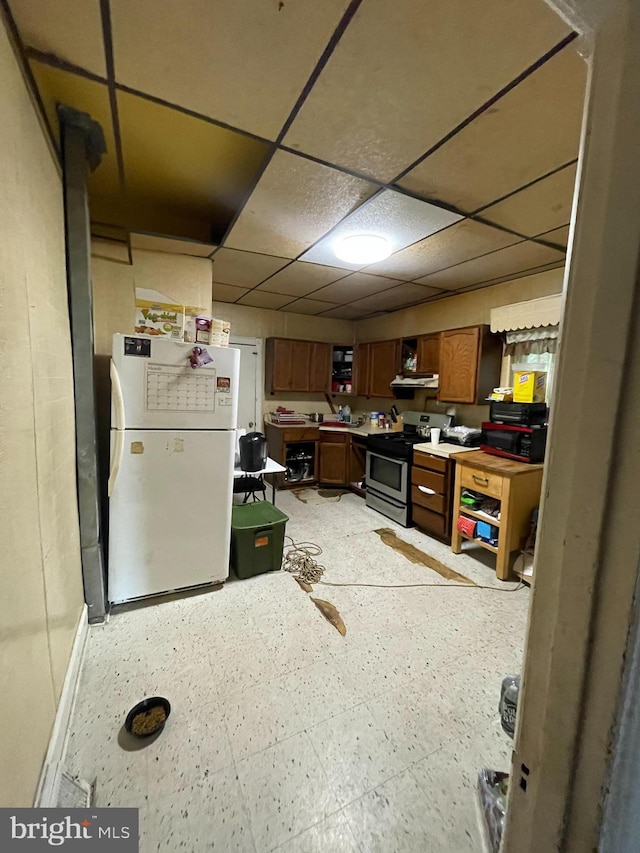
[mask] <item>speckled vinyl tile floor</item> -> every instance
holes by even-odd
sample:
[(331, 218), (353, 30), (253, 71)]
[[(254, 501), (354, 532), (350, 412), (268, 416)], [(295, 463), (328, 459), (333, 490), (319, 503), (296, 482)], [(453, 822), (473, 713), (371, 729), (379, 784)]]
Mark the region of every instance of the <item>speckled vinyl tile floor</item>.
[[(230, 580), (221, 591), (168, 599), (116, 613), (106, 625), (91, 629), (65, 759), (70, 770), (95, 783), (97, 806), (136, 806), (140, 808), (141, 851), (219, 851), (223, 853), (428, 853), (446, 850), (455, 853), (481, 849), (475, 807), (475, 778), (482, 765), (507, 771), (511, 744), (497, 722), (497, 705), (502, 675), (520, 671), (529, 599), (528, 591), (505, 592), (482, 551), (454, 556), (448, 548), (416, 530), (406, 530), (367, 508), (357, 496), (304, 504), (290, 493), (280, 492), (277, 503), (290, 517), (286, 532), (298, 541), (311, 540), (322, 546), (327, 582), (433, 586), (398, 589), (317, 585), (313, 594), (337, 606), (348, 629), (343, 638), (287, 573), (269, 574), (243, 581)], [(121, 730), (127, 711), (137, 700), (154, 694), (168, 697), (173, 711), (162, 734), (136, 750)], [(466, 577), (494, 589), (452, 588), (437, 572), (413, 563), (383, 542), (375, 530), (384, 527)]]

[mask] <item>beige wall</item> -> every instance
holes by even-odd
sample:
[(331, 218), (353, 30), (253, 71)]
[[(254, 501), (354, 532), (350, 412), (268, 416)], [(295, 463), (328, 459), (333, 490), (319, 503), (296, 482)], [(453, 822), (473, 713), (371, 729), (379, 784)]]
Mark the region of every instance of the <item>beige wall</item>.
[(372, 341), (387, 338), (402, 337), (477, 324), (489, 323), (492, 308), (558, 293), (562, 291), (563, 267), (485, 288), (398, 311), (368, 320), (359, 321), (356, 325), (357, 338), (361, 341)]
[[(263, 338), (277, 336), (335, 342), (365, 341), (407, 336), (450, 328), (489, 322), (491, 308), (561, 292), (563, 270), (557, 269), (356, 323), (218, 302), (212, 303), (212, 315), (231, 321), (232, 335)], [(109, 416), (108, 398), (109, 394), (108, 360), (113, 332), (131, 331), (134, 311), (135, 286), (157, 289), (179, 303), (210, 306), (211, 264), (210, 260), (160, 252), (133, 250), (131, 266), (124, 246), (95, 240), (93, 246), (94, 307), (101, 433), (105, 442)], [(412, 401), (398, 401), (393, 398), (334, 397), (334, 405), (349, 403), (354, 412), (388, 411), (395, 402), (399, 410), (423, 410), (443, 413), (449, 406), (436, 402), (434, 394), (418, 391)], [(323, 394), (280, 394), (264, 396), (264, 412), (272, 411), (280, 405), (302, 412), (317, 411), (328, 413), (330, 409)], [(456, 416), (459, 423), (475, 427), (488, 417), (486, 406), (456, 406)]]
[(76, 495), (73, 389), (66, 288), (63, 208), (61, 181), (2, 24), (0, 22), (0, 78), (2, 82), (0, 136), (0, 185), (2, 189), (2, 211), (0, 215), (0, 289), (4, 320), (0, 332), (0, 368), (3, 386), (0, 401), (0, 492), (2, 496), (2, 521), (0, 534), (0, 806), (31, 806), (47, 747), (83, 602)]
[[(527, 277), (395, 312), (368, 320), (361, 321), (356, 324), (356, 333), (359, 341), (371, 341), (389, 338), (403, 337), (477, 324), (489, 324), (491, 308), (537, 298), (561, 292), (563, 279), (563, 269), (556, 269)], [(417, 391), (413, 400), (405, 401), (395, 401), (391, 398), (378, 398), (371, 400), (356, 398), (353, 404), (357, 410), (386, 411), (395, 403), (399, 410), (429, 411), (444, 414), (451, 405), (438, 403), (433, 392)], [(455, 405), (456, 422), (475, 428), (488, 418), (488, 406)]]
[[(213, 316), (230, 321), (233, 336), (263, 338), (277, 336), (347, 343), (354, 340), (354, 324), (348, 321), (322, 318), (211, 301), (212, 267), (210, 260), (160, 252), (133, 250), (131, 265), (125, 248), (120, 244), (113, 244), (100, 240), (93, 240), (92, 263), (94, 298), (95, 343), (97, 359), (97, 380), (99, 419), (103, 462), (107, 453), (107, 436), (109, 416), (109, 381), (108, 360), (111, 350), (111, 338), (114, 332), (130, 332), (133, 328), (135, 288), (140, 287), (156, 290), (168, 296), (177, 303), (195, 305), (212, 311)], [(271, 411), (281, 404), (299, 411), (330, 411), (323, 395), (280, 394), (276, 397), (269, 395), (264, 399), (264, 411)]]

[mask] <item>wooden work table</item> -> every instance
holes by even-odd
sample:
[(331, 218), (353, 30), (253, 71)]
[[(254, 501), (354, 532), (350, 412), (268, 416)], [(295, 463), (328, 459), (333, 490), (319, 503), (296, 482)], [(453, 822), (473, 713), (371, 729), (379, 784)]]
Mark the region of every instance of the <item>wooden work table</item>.
[[(539, 505), (542, 485), (543, 464), (529, 464), (492, 455), (478, 450), (452, 456), (457, 464), (454, 491), (454, 510), (451, 548), (454, 553), (461, 553), (463, 539), (470, 539), (496, 555), (496, 576), (502, 580), (509, 580), (511, 575), (510, 560), (512, 552), (521, 549), (530, 529), (532, 510)], [(494, 547), (478, 538), (470, 537), (458, 530), (458, 519), (461, 514), (477, 521), (485, 521), (498, 528), (498, 546)], [(464, 488), (500, 500), (500, 519), (493, 519), (482, 513), (467, 508), (459, 501)]]

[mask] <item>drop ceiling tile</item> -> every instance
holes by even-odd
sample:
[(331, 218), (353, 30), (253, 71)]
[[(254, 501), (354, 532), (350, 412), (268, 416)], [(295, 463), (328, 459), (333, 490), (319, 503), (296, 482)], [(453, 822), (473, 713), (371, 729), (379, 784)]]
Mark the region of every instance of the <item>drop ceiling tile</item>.
[(132, 233), (130, 239), (132, 248), (149, 250), (177, 254), (183, 254), (198, 257), (207, 257), (215, 248), (214, 244), (209, 244), (184, 240), (158, 235), (139, 233)]
[(212, 297), (213, 301), (228, 302), (234, 302), (245, 294), (249, 292), (249, 289), (245, 287), (237, 287), (214, 282), (212, 289)]
[(340, 260), (335, 253), (335, 249), (339, 242), (349, 236), (360, 234), (369, 234), (383, 237), (389, 242), (392, 253), (399, 250), (462, 219), (461, 215), (393, 190), (383, 190), (350, 214), (332, 230), (329, 234), (301, 256), (301, 260), (342, 266), (348, 269), (361, 269), (363, 264), (353, 264)]
[(396, 286), (401, 283), (397, 279), (393, 279), (356, 272), (313, 293), (314, 299), (341, 304), (345, 304)]
[(258, 290), (252, 290), (238, 301), (238, 304), (243, 305), (276, 310), (292, 301), (292, 297)]
[(566, 248), (568, 244), (570, 224), (569, 226), (568, 224), (559, 228), (537, 235), (537, 238), (549, 242), (562, 246)]
[(349, 0), (298, 0), (280, 3), (275, 0), (217, 0), (164, 0), (159, 11), (157, 0), (111, 0), (111, 10), (116, 78), (121, 83), (270, 139), (276, 138), (347, 6)]
[[(55, 135), (59, 140), (59, 127), (56, 106), (60, 102), (89, 114), (101, 125), (105, 138), (107, 150), (102, 156), (100, 166), (89, 174), (88, 184), (91, 195), (119, 195), (119, 179), (108, 89), (105, 85), (31, 59), (30, 66), (40, 94), (49, 123)], [(95, 219), (95, 212), (92, 206), (91, 215)]]
[(571, 43), (508, 93), (399, 181), (400, 185), (420, 195), (437, 199), (467, 211), (474, 211), (512, 192), (577, 157), (583, 110), (587, 65)]
[(22, 40), (27, 45), (47, 53), (54, 54), (61, 59), (101, 76), (106, 76), (106, 64), (104, 50), (100, 8), (100, 0), (85, 0), (79, 3), (75, 0), (55, 0), (55, 2), (42, 2), (42, 0), (10, 0), (9, 5)]
[(343, 277), (347, 274), (345, 270), (337, 268), (299, 262), (293, 262), (260, 285), (260, 290), (283, 294), (289, 294), (293, 297), (301, 297)]
[(194, 231), (193, 222), (199, 223), (208, 236), (203, 242), (218, 242), (226, 230), (233, 214), (248, 192), (267, 149), (265, 144), (137, 96), (119, 91), (117, 97), (127, 191), (132, 218), (144, 211), (146, 205), (156, 211), (157, 218), (161, 220), (165, 211), (171, 220), (171, 228), (137, 226), (134, 230), (153, 231), (201, 239)]
[(226, 282), (238, 286), (254, 287), (271, 275), (290, 263), (289, 259), (225, 248), (222, 248), (216, 252), (213, 258), (213, 273), (214, 281)]
[(501, 283), (522, 279), (526, 279), (530, 276), (538, 275), (546, 271), (558, 269), (563, 265), (556, 263), (546, 264), (525, 270), (517, 274), (509, 274), (485, 281), (456, 290), (443, 291), (443, 293), (454, 294), (465, 293), (494, 286)]
[(434, 287), (426, 287), (416, 284), (404, 283), (395, 288), (358, 300), (353, 303), (354, 308), (373, 310), (395, 310), (418, 303), (437, 293), (438, 289)]
[(312, 299), (299, 299), (281, 309), (282, 311), (313, 315), (317, 315), (327, 310), (327, 308), (336, 307), (323, 302)]
[(483, 210), (482, 217), (490, 221), (514, 230), (526, 236), (533, 236), (564, 225), (570, 219), (577, 165), (573, 164), (538, 182), (498, 203)]
[(516, 278), (524, 271), (547, 264), (563, 264), (565, 257), (562, 252), (528, 241), (523, 241), (511, 246), (440, 271), (424, 277), (419, 280), (421, 284), (446, 289), (457, 289), (495, 279), (502, 276)]
[(539, 0), (520, 0), (516, 3), (493, 0), (470, 4), (467, 0), (395, 0), (369, 0), (361, 5), (286, 136), (287, 145), (388, 182), (566, 36), (570, 30), (548, 6)]
[(370, 313), (367, 309), (359, 309), (349, 305), (343, 305), (325, 312), (322, 316), (325, 317), (338, 319), (353, 320), (359, 319)]
[(375, 192), (378, 187), (368, 182), (286, 152), (278, 151), (270, 162), (224, 243), (227, 247), (286, 257), (295, 258), (321, 237), (347, 214)]
[(459, 222), (393, 255), (386, 260), (367, 267), (365, 271), (376, 274), (383, 274), (407, 280), (411, 280), (443, 268), (495, 250), (519, 241), (520, 238), (497, 228), (467, 219)]

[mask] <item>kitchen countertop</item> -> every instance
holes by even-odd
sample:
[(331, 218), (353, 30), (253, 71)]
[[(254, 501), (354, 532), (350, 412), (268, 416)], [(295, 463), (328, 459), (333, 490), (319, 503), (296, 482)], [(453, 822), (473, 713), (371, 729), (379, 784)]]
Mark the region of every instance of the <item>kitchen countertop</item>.
[(473, 451), (477, 451), (478, 447), (468, 447), (446, 442), (441, 442), (436, 445), (427, 442), (414, 445), (413, 449), (416, 450), (429, 453), (436, 456), (447, 458), (455, 454)]
[(332, 431), (357, 435), (363, 437), (367, 437), (371, 435), (382, 435), (391, 432), (391, 430), (372, 426), (370, 422), (366, 422), (362, 425), (358, 427), (344, 426), (346, 427), (330, 426), (308, 422), (301, 424), (275, 424), (268, 421), (264, 421), (271, 426), (280, 429), (297, 429), (312, 428), (319, 429), (323, 431)]

